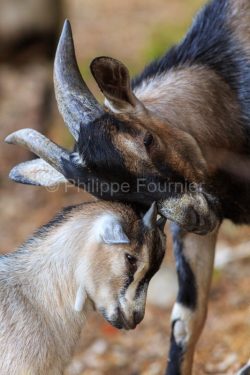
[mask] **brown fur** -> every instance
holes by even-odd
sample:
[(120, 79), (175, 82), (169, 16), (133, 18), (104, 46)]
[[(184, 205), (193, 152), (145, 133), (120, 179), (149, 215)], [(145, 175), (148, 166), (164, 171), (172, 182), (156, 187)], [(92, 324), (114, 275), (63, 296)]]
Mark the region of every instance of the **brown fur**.
[[(206, 67), (194, 66), (175, 69), (143, 82), (133, 93), (129, 84), (130, 80), (129, 73), (122, 63), (111, 59), (101, 58), (94, 60), (95, 70), (91, 69), (106, 98), (106, 104), (119, 120), (131, 125), (136, 134), (118, 133), (113, 136), (113, 142), (123, 156), (125, 165), (132, 173), (143, 174), (145, 170), (156, 173), (154, 160), (162, 160), (162, 165), (169, 165), (178, 173), (188, 180), (198, 183), (203, 182), (215, 171), (217, 167), (210, 155), (214, 155), (214, 149), (225, 154), (225, 149), (236, 153), (242, 148), (243, 140), (243, 132), (239, 123), (240, 113), (240, 107), (233, 92), (228, 85), (217, 73)], [(156, 139), (149, 156), (146, 151), (143, 142), (146, 132), (153, 134)], [(107, 71), (111, 77), (115, 77), (116, 91), (107, 84)], [(119, 76), (120, 69), (124, 69), (123, 79), (119, 81)], [(105, 75), (100, 74), (101, 70), (105, 71)], [(126, 100), (126, 98), (134, 98), (134, 100)], [(123, 93), (127, 89), (127, 96)]]
[[(240, 147), (240, 136), (238, 127), (236, 125), (240, 109), (236, 102), (234, 95), (227, 84), (214, 72), (208, 68), (196, 66), (193, 66), (188, 68), (176, 69), (156, 78), (152, 83), (148, 81), (147, 86), (136, 89), (135, 93), (145, 106), (157, 116), (162, 118), (167, 127), (173, 127), (187, 132), (193, 136), (200, 145), (209, 144), (225, 148), (231, 148)], [(235, 145), (235, 135), (239, 140), (239, 144)], [(164, 136), (164, 128), (162, 127), (162, 136)]]

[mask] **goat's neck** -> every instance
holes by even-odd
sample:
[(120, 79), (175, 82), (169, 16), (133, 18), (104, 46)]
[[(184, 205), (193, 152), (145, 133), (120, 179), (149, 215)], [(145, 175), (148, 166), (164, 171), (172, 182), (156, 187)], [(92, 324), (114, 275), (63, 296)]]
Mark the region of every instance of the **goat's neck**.
[[(134, 89), (135, 94), (153, 114), (163, 119), (167, 126), (175, 127), (188, 133), (193, 136), (200, 145), (215, 147), (220, 147), (226, 149), (234, 149), (241, 144), (240, 108), (235, 95), (227, 83), (220, 78), (220, 76), (210, 69), (205, 67), (191, 66), (192, 67), (178, 68), (165, 72), (158, 76), (147, 79)], [(236, 138), (239, 142), (234, 142)], [(164, 129), (161, 130), (163, 135)]]
[[(81, 312), (76, 312), (74, 308), (75, 300), (79, 286), (76, 281), (75, 273), (77, 266), (77, 254), (81, 253), (81, 261), (84, 265), (85, 258), (84, 239), (79, 237), (80, 234), (85, 232), (84, 227), (84, 222), (78, 218), (75, 219), (71, 218), (51, 229), (47, 233), (36, 236), (13, 256), (16, 256), (15, 271), (15, 277), (19, 287), (19, 290), (30, 304), (32, 308), (37, 309), (38, 313), (42, 316), (53, 331), (54, 335), (62, 340), (64, 335), (70, 350), (74, 345), (79, 336), (86, 312), (90, 303), (86, 299), (86, 304)], [(82, 281), (84, 284), (84, 277)]]

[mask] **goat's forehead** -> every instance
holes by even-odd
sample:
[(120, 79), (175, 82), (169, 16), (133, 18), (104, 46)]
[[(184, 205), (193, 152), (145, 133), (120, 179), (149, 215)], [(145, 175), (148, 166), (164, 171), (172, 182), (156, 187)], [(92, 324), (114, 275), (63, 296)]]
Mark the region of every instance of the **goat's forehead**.
[(96, 127), (100, 129), (101, 127), (107, 131), (117, 131), (127, 133), (132, 133), (132, 134), (138, 130), (139, 121), (136, 117), (129, 114), (130, 113), (124, 114), (116, 114), (106, 113), (92, 123), (91, 125)]
[(98, 119), (93, 122), (86, 125), (81, 126), (79, 138), (77, 143), (77, 147), (78, 151), (85, 159), (89, 159), (93, 161), (95, 159), (105, 160), (109, 156), (110, 158), (110, 153), (117, 153), (118, 150), (115, 146), (115, 140), (117, 133), (128, 134), (130, 130), (128, 125), (120, 122), (108, 115), (104, 115)]
[(133, 115), (127, 114), (115, 114), (105, 113), (93, 122), (82, 126), (80, 130), (80, 137), (83, 143), (84, 142), (90, 139), (94, 141), (96, 138), (100, 137), (102, 138), (106, 136), (110, 139), (114, 137), (118, 134), (125, 137), (130, 136), (134, 137), (140, 134), (143, 129), (143, 123), (138, 118)]
[(159, 259), (160, 259), (163, 253), (163, 250), (158, 237), (156, 231), (151, 231), (153, 232), (149, 233), (142, 227), (141, 226), (141, 231), (142, 232), (138, 233), (138, 237), (136, 241), (135, 240), (134, 252), (138, 255), (140, 259), (148, 263), (153, 263)]
[(93, 122), (81, 127), (79, 139), (77, 143), (77, 152), (80, 163), (104, 177), (108, 180), (115, 176), (116, 180), (123, 181), (133, 179), (133, 176), (130, 175), (138, 172), (138, 162), (144, 161), (146, 154), (141, 151), (141, 140), (145, 130), (141, 124), (136, 121), (132, 121), (129, 116), (121, 115), (119, 117), (106, 113), (98, 119)]

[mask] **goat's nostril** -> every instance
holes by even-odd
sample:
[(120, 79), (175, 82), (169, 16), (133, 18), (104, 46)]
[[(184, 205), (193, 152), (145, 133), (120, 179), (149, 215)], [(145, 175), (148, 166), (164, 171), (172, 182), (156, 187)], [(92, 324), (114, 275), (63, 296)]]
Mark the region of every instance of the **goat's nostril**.
[(137, 312), (134, 312), (133, 316), (134, 322), (136, 325), (140, 323), (143, 317), (140, 313), (136, 311)]

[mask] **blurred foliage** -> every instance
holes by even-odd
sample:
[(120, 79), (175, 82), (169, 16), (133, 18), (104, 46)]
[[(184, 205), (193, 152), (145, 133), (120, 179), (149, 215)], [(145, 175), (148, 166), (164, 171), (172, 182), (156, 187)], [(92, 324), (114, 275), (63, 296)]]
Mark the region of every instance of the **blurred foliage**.
[(189, 24), (187, 21), (185, 24), (170, 24), (170, 23), (162, 25), (157, 25), (155, 29), (152, 31), (151, 38), (147, 46), (145, 46), (144, 56), (145, 60), (152, 60), (162, 55), (171, 47), (176, 44), (184, 37), (185, 33), (188, 28)]
[[(170, 21), (158, 24), (153, 28), (151, 33), (151, 37), (148, 43), (145, 47), (144, 54), (141, 58), (148, 60), (152, 60), (161, 56), (170, 48), (181, 41), (185, 35), (190, 26), (192, 21), (190, 17), (190, 13), (195, 15), (197, 10), (204, 4), (204, 0), (185, 0), (184, 8), (186, 7), (188, 11), (185, 16), (177, 21), (175, 17)], [(183, 16), (185, 13), (185, 9), (183, 9)]]
[[(138, 53), (135, 55), (127, 54), (125, 62), (129, 68), (131, 76), (133, 76), (140, 72), (143, 66), (166, 53), (168, 49), (182, 40), (191, 24), (192, 20), (192, 15), (196, 14), (197, 10), (205, 3), (205, 0), (187, 0), (183, 1), (179, 0), (176, 3), (177, 9), (182, 8), (182, 12), (178, 16), (176, 15), (170, 19), (168, 18), (163, 22), (156, 21), (149, 29), (149, 38), (145, 38), (142, 47), (138, 49)], [(84, 78), (93, 90), (98, 99), (101, 97), (99, 92), (93, 84), (92, 76), (89, 68), (90, 62), (89, 57), (83, 59), (81, 58), (79, 62), (80, 70)], [(163, 8), (163, 12), (168, 8), (168, 0), (166, 3), (166, 8)], [(112, 56), (117, 58), (115, 48)], [(98, 54), (107, 54), (101, 50)], [(136, 29), (136, 25), (131, 24), (132, 28)], [(109, 38), (110, 36), (107, 31), (106, 37)], [(135, 39), (135, 44), (138, 44)], [(121, 45), (121, 50), (124, 48)], [(120, 30), (118, 32), (119, 35)]]

